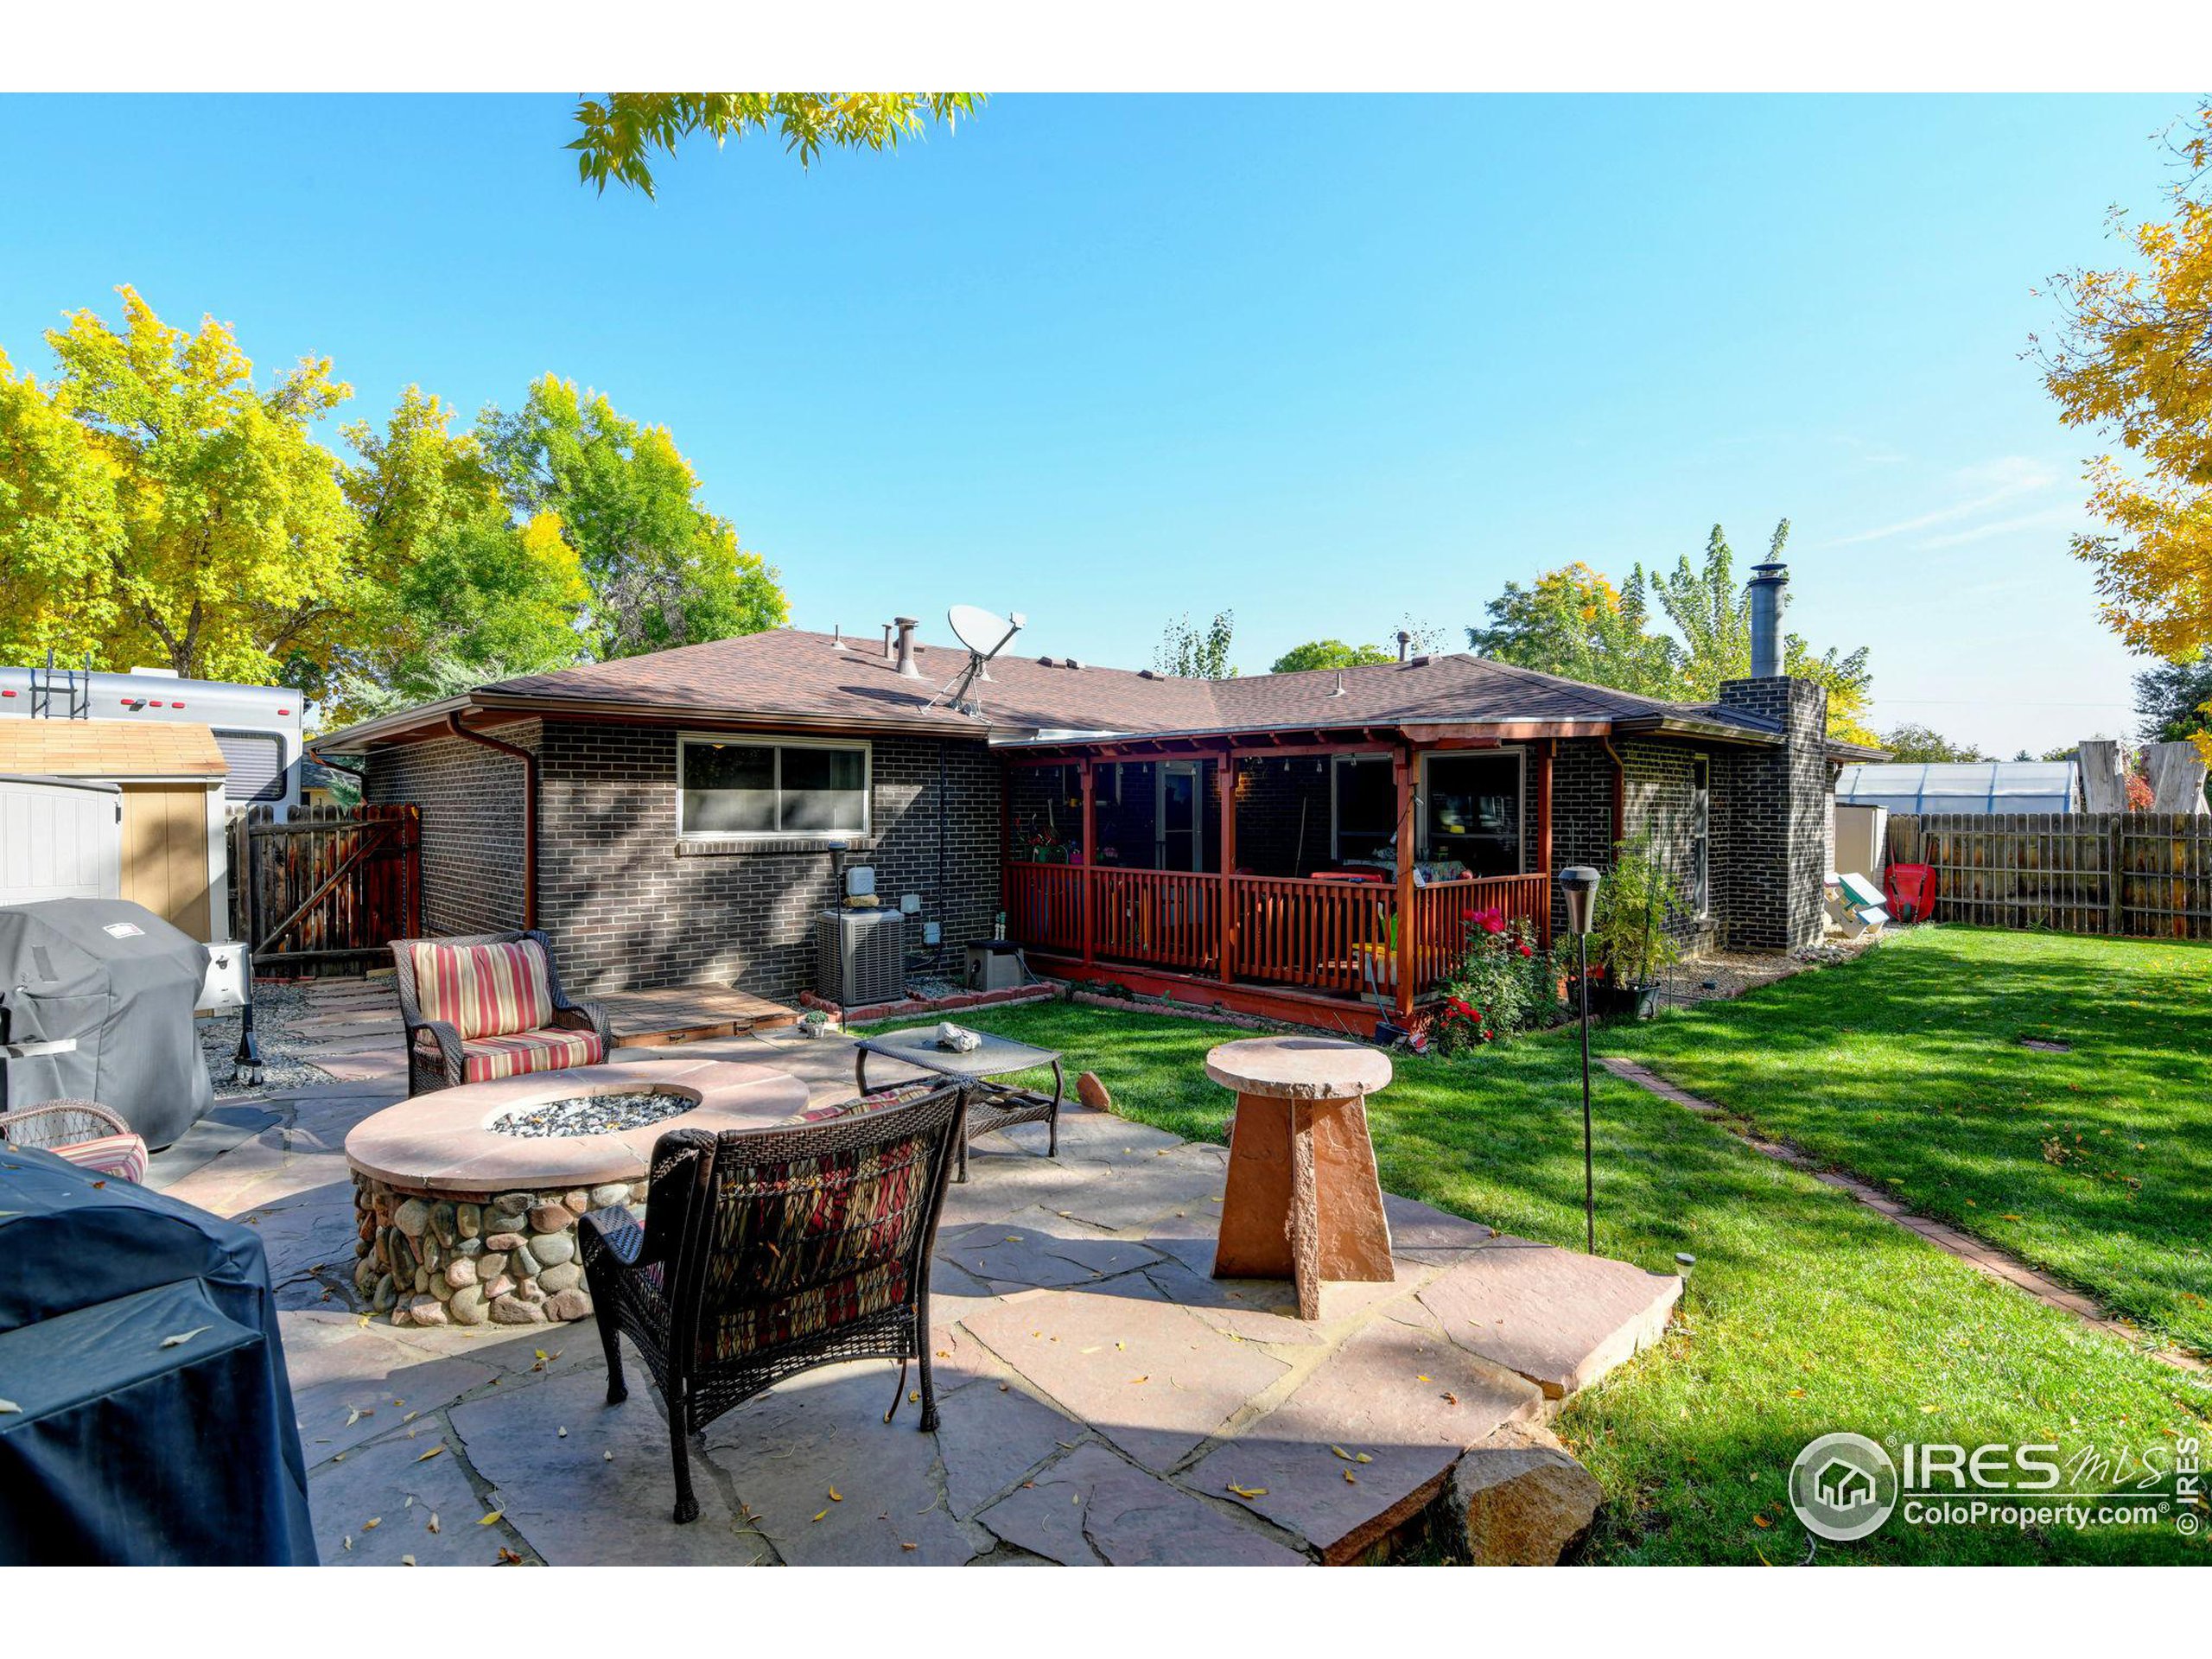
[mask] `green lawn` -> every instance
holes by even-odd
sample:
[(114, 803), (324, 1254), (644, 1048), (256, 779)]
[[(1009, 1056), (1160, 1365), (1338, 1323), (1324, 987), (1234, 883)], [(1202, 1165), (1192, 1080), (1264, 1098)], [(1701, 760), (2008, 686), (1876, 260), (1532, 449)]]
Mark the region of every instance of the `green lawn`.
[[(2212, 1352), (2212, 948), (1944, 927), (1907, 931), (1853, 964), (1795, 978), (1748, 997), (1605, 1035), (1605, 1052), (1633, 1054), (1676, 1083), (1828, 1162), (1883, 1184), (1904, 1203), (1994, 1243), (2083, 1290), (2115, 1312), (2200, 1352)], [(2038, 1052), (2020, 1043), (2023, 1035), (2069, 1042), (2070, 1053)]]
[[(2202, 1434), (2212, 1396), (2188, 1379), (1967, 1268), (1818, 1181), (1749, 1151), (1724, 1129), (1602, 1075), (1597, 1084), (1600, 1250), (1659, 1269), (1687, 1249), (1700, 1262), (1670, 1338), (1572, 1402), (1558, 1427), (1609, 1492), (1592, 1556), (1618, 1562), (1777, 1562), (1802, 1559), (1808, 1539), (1787, 1509), (1783, 1483), (1798, 1448), (1818, 1433), (1850, 1427), (1888, 1441), (2054, 1441), (2074, 1449), (2170, 1446), (2174, 1434)], [(1573, 1045), (1558, 1033), (1507, 1043), (1454, 1062), (1400, 1057), (1395, 1084), (1370, 1105), (1385, 1186), (1517, 1234), (1575, 1247), (1582, 1236), (1579, 1093)], [(1074, 1069), (1096, 1070), (1126, 1114), (1192, 1138), (1222, 1139), (1230, 1099), (1202, 1073), (1204, 1052), (1238, 1033), (1205, 1022), (1052, 1003), (961, 1016), (965, 1022), (1062, 1049)], [(2205, 1561), (2208, 1552), (2167, 1530), (2133, 1533), (1910, 1529), (1896, 1519), (1860, 1544), (1821, 1546), (1820, 1559), (1898, 1562)]]

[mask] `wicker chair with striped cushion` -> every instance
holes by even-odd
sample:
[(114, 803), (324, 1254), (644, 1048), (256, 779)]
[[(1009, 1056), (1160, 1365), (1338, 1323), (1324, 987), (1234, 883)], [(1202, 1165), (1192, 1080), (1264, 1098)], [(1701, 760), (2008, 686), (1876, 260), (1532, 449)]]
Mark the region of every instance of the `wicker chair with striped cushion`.
[(964, 1086), (956, 1083), (902, 1103), (804, 1127), (764, 1130), (671, 1130), (656, 1143), (643, 1224), (624, 1208), (593, 1211), (580, 1224), (581, 1254), (607, 1361), (609, 1403), (627, 1398), (619, 1336), (629, 1335), (667, 1403), (679, 1524), (697, 1516), (688, 1464), (688, 1440), (720, 1415), (780, 1380), (814, 1367), (873, 1356), (899, 1361), (899, 1375), (887, 1425), (904, 1396), (909, 1361), (919, 1361), (922, 1430), (938, 1427), (928, 1337), (928, 1265), (966, 1103)]
[(147, 1145), (118, 1115), (92, 1102), (78, 1100), (57, 1100), (0, 1115), (0, 1141), (14, 1147), (48, 1150), (75, 1165), (135, 1184), (143, 1184), (148, 1160)]
[(432, 939), (396, 939), (391, 944), (408, 1051), (410, 1096), (460, 1084), (601, 1063), (612, 1046), (612, 1034), (605, 1012), (594, 1003), (570, 1000), (562, 990), (549, 938), (531, 930)]

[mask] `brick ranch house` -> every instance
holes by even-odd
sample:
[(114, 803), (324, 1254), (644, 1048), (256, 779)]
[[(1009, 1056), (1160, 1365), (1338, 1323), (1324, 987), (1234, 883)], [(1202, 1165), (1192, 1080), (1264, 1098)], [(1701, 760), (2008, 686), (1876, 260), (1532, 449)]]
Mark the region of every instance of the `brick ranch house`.
[(931, 971), (922, 924), (940, 924), (939, 971), (957, 976), (963, 943), (990, 937), (1001, 914), (1037, 970), (1347, 1029), (1363, 995), (1408, 1010), (1433, 990), (1471, 909), (1498, 905), (1548, 931), (1563, 919), (1549, 874), (1569, 863), (1606, 864), (1614, 842), (1649, 828), (1689, 900), (1673, 928), (1691, 946), (1788, 951), (1819, 940), (1837, 767), (1866, 753), (1826, 738), (1824, 690), (1778, 675), (1727, 683), (1710, 704), (1663, 703), (1463, 654), (1419, 655), (1389, 664), (1203, 682), (1039, 657), (995, 659), (973, 714), (931, 699), (968, 660), (964, 651), (921, 644), (906, 620), (883, 645), (788, 629), (508, 680), (332, 734), (315, 747), (362, 766), (366, 801), (420, 808), (425, 929), (439, 935), (536, 925), (554, 938), (564, 982), (588, 993), (712, 982), (783, 1001), (815, 984), (815, 916), (833, 901), (833, 842), (874, 868), (886, 902), (918, 896), (906, 934), (913, 973)]

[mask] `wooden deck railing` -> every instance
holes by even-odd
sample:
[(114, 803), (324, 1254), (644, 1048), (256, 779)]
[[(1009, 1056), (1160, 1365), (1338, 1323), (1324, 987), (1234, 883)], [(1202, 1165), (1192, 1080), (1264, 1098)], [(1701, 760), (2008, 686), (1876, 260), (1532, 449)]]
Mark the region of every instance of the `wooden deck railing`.
[[(1020, 862), (1007, 867), (1009, 936), (1033, 950), (1064, 957), (1160, 967), (1189, 974), (1347, 995), (1395, 991), (1397, 893), (1393, 887), (1287, 878)], [(1464, 940), (1466, 913), (1493, 907), (1540, 926), (1548, 899), (1548, 877), (1535, 874), (1466, 880), (1414, 888), (1411, 923), (1415, 995), (1426, 997), (1456, 961)]]

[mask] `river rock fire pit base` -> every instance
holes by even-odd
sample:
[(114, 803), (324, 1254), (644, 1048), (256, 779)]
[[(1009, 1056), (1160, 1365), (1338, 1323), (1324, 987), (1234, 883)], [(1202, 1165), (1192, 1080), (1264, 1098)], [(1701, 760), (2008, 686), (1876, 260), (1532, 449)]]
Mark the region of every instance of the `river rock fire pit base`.
[(675, 1059), (584, 1068), (461, 1086), (410, 1099), (366, 1119), (349, 1134), (345, 1147), (353, 1173), (358, 1236), (353, 1285), (372, 1310), (403, 1325), (531, 1325), (585, 1319), (594, 1313), (578, 1255), (577, 1222), (590, 1211), (625, 1206), (641, 1215), (652, 1145), (672, 1128), (765, 1128), (792, 1122), (807, 1109), (806, 1085), (771, 1067), (718, 1061)]

